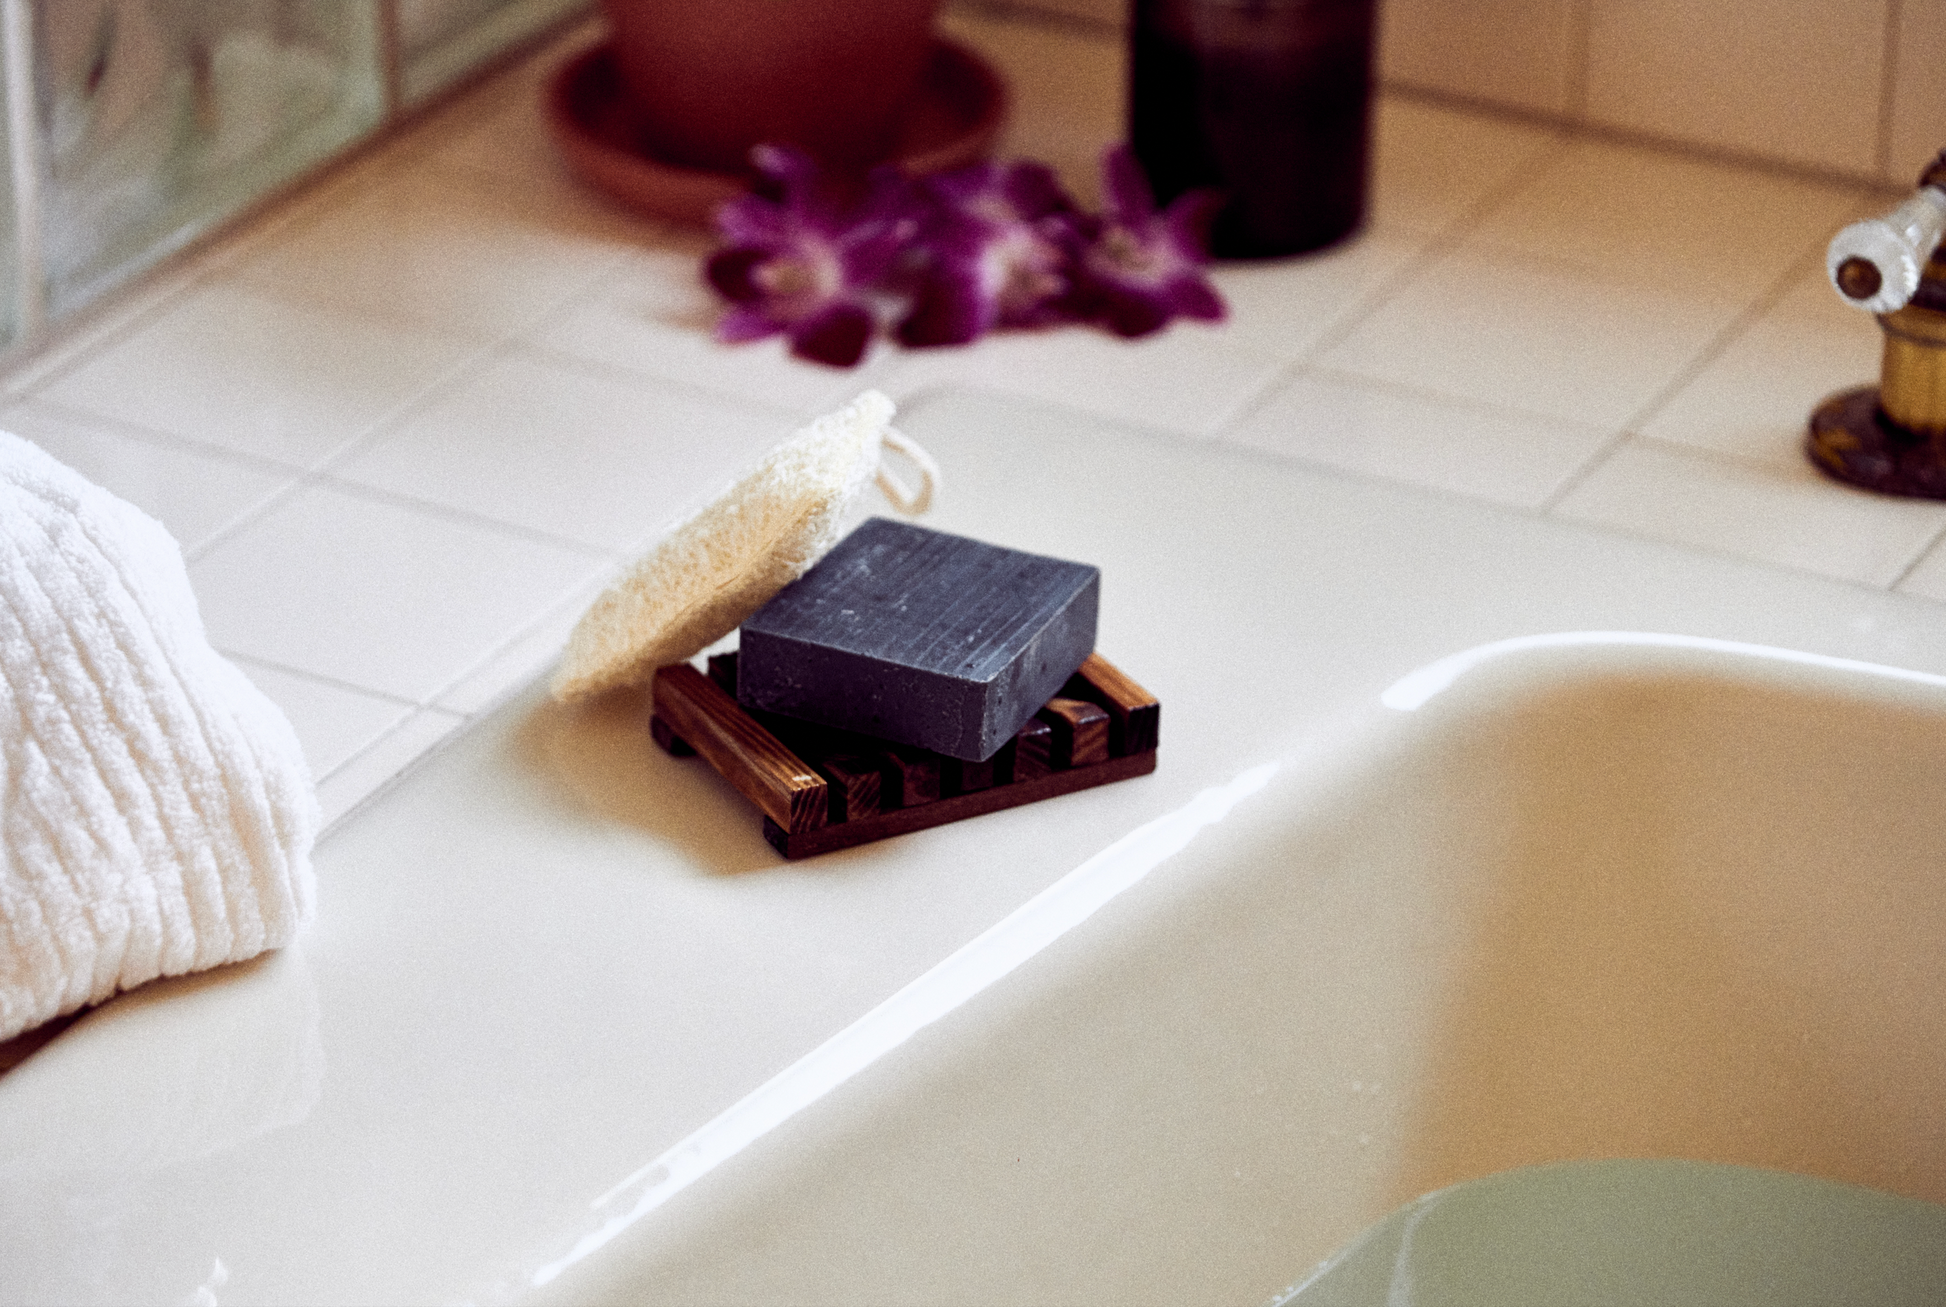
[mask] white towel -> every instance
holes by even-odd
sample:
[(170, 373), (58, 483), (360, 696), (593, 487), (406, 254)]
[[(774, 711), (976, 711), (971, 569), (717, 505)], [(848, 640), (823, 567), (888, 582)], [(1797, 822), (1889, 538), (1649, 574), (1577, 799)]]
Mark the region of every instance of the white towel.
[(0, 431), (0, 1040), (152, 979), (239, 961), (288, 942), (311, 913), (314, 892), (308, 858), (319, 820), (315, 794), (297, 739), (283, 714), (208, 644), (177, 545), (161, 525), (19, 438)]

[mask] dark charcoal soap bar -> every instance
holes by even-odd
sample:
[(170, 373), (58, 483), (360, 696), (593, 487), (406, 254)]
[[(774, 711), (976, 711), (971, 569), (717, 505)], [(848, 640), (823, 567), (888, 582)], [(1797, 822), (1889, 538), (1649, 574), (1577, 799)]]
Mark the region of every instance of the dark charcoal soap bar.
[(736, 695), (741, 704), (977, 762), (993, 756), (1060, 688), (1094, 648), (1099, 594), (1098, 568), (990, 545), (882, 518), (867, 521), (800, 579), (783, 589), (742, 626)]

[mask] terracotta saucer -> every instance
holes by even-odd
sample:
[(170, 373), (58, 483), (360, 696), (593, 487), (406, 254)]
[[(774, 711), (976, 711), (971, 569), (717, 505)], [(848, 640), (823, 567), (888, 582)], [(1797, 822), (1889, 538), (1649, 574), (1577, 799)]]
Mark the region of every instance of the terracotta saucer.
[[(573, 170), (588, 182), (643, 215), (705, 226), (717, 205), (743, 191), (748, 175), (697, 170), (661, 162), (642, 152), (610, 46), (603, 41), (568, 61), (549, 82), (545, 107), (553, 135)], [(1008, 112), (1008, 93), (999, 75), (973, 51), (950, 41), (937, 41), (919, 96), (902, 127), (896, 162), (912, 175), (945, 170), (974, 162), (989, 155)]]

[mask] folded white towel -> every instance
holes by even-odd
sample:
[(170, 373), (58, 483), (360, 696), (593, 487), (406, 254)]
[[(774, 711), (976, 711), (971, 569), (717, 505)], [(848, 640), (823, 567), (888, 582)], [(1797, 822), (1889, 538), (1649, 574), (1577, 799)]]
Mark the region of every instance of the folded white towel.
[(242, 960), (288, 942), (310, 914), (314, 894), (308, 858), (319, 820), (315, 794), (296, 738), (283, 714), (208, 644), (176, 543), (161, 525), (17, 437), (0, 432), (0, 1040), (151, 979)]

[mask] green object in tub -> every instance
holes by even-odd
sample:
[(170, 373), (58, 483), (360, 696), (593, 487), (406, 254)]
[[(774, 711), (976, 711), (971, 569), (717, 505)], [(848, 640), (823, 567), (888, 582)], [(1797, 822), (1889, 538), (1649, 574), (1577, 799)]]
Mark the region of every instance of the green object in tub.
[(1615, 1304), (1655, 1304), (1659, 1307), (1839, 1307), (1846, 1304), (1875, 1307), (1946, 1303), (1946, 1206), (1819, 1178), (1729, 1165), (1668, 1159), (1560, 1163), (1524, 1168), (1437, 1190), (1391, 1214), (1274, 1301), (1274, 1307), (1608, 1307)]

